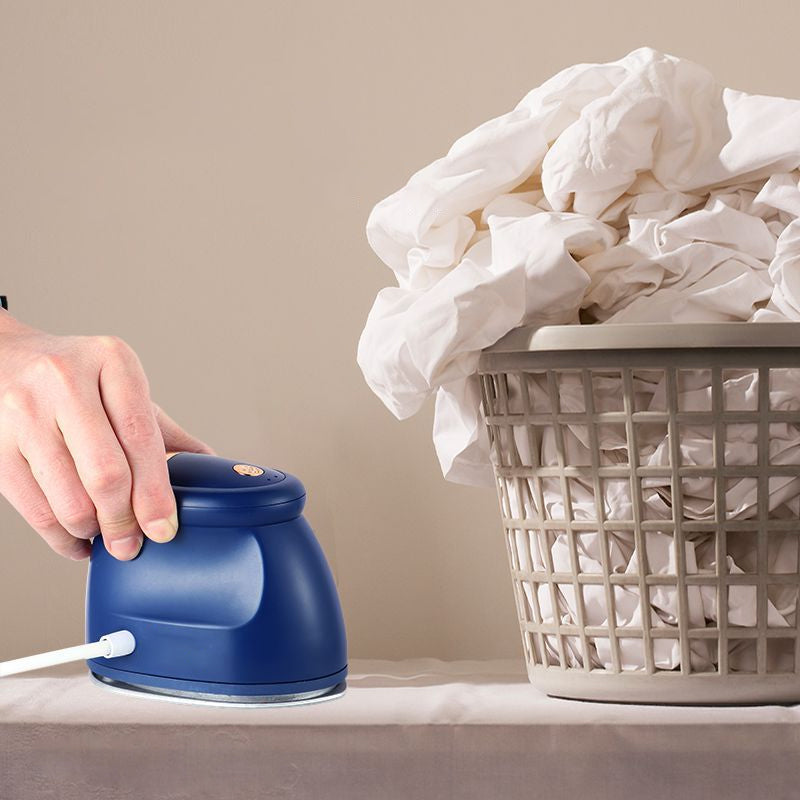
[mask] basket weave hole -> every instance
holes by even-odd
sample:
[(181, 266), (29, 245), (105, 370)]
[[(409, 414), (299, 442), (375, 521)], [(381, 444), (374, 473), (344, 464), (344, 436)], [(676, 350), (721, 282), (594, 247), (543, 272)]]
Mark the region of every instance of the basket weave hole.
[(787, 625), (794, 629), (797, 618), (798, 586), (782, 583), (770, 583), (767, 587), (767, 597), (768, 601), (767, 612), (767, 624), (768, 628), (786, 633)]
[(758, 516), (758, 482), (755, 476), (725, 478), (725, 518), (733, 520), (753, 519)]
[[(622, 412), (624, 408), (624, 388), (621, 370), (593, 370), (591, 375), (593, 403), (596, 413), (611, 412)], [(631, 396), (630, 401), (633, 406), (634, 400)]]
[(768, 434), (768, 462), (772, 465), (780, 465), (784, 464), (797, 465), (800, 461), (800, 431), (797, 423), (791, 422), (769, 423)]
[(604, 478), (600, 480), (604, 510), (604, 515), (607, 520), (624, 521), (633, 521), (633, 509), (630, 482), (629, 478)]
[(597, 442), (599, 453), (599, 461), (601, 466), (629, 464), (629, 455), (626, 428), (625, 423), (601, 423), (596, 426)]
[(678, 425), (680, 462), (681, 466), (694, 466), (713, 467), (715, 462), (713, 442), (714, 429), (712, 425), (692, 423)]
[(594, 488), (589, 479), (575, 478), (567, 478), (568, 490), (569, 488), (572, 511), (572, 519), (578, 521), (593, 521), (597, 520), (597, 498), (595, 497)]
[(641, 638), (625, 637), (619, 637), (617, 641), (620, 657), (620, 666), (623, 671), (643, 671), (644, 655), (643, 641)]
[(771, 368), (769, 372), (769, 388), (770, 406), (771, 410), (788, 411), (800, 410), (800, 368)]
[(689, 412), (710, 412), (712, 408), (712, 381), (710, 369), (699, 369), (685, 370), (677, 371), (677, 390), (678, 410)]
[(756, 528), (747, 530), (726, 531), (726, 550), (727, 562), (725, 566), (725, 572), (729, 574), (754, 574), (758, 573), (757, 552), (757, 544), (758, 532)]
[(583, 667), (585, 658), (582, 647), (581, 639), (577, 636), (571, 635), (564, 637), (565, 653), (567, 660), (566, 666), (578, 668)]
[(723, 426), (725, 439), (724, 444), (724, 462), (726, 466), (754, 466), (758, 464), (758, 426), (754, 423), (735, 423)]
[(767, 641), (767, 672), (775, 674), (788, 673), (793, 673), (795, 669), (796, 641), (792, 638), (769, 638)]
[(638, 369), (632, 372), (633, 400), (632, 410), (636, 412), (646, 411), (662, 413), (666, 411), (666, 392), (665, 373), (663, 369), (654, 369), (650, 370)]
[(798, 563), (798, 531), (776, 531), (769, 531), (767, 543), (768, 547), (767, 560), (769, 574), (792, 574), (800, 572), (800, 563)]
[(757, 670), (757, 643), (755, 639), (749, 638), (736, 638), (729, 635), (728, 654), (728, 662), (729, 670), (734, 673), (747, 673), (754, 674)]
[(680, 482), (681, 498), (673, 497), (673, 504), (676, 517), (689, 520), (713, 520), (715, 516), (715, 490), (717, 477), (710, 475), (699, 475), (688, 477), (681, 477)]
[(522, 377), (527, 391), (528, 403), (526, 412), (536, 414), (548, 414), (558, 412), (553, 408), (548, 388), (547, 375), (545, 371), (523, 373)]
[(729, 369), (722, 371), (723, 391), (723, 408), (727, 411), (758, 411), (759, 375), (757, 369)]
[(636, 422), (634, 427), (635, 435), (635, 443), (639, 464), (645, 466), (670, 466), (670, 444), (668, 432), (668, 424), (664, 422), (649, 422)]
[(694, 673), (702, 673), (717, 672), (718, 656), (718, 643), (716, 639), (700, 638), (691, 638), (689, 642), (690, 648), (690, 670)]
[(671, 475), (648, 477), (641, 479), (641, 494), (642, 498), (641, 513), (641, 518), (645, 520), (663, 520), (667, 521), (672, 519), (671, 486)]
[(521, 478), (502, 478), (500, 493), (504, 514), (507, 518), (540, 521), (540, 516), (538, 506), (535, 500), (535, 493), (529, 479)]
[(583, 380), (580, 372), (574, 371), (558, 371), (556, 374), (556, 381), (559, 403), (559, 411), (562, 413), (585, 413), (586, 409)]

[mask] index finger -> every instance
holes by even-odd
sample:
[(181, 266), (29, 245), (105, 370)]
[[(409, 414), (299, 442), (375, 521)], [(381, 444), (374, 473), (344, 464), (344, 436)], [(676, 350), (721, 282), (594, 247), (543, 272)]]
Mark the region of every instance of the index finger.
[(114, 337), (104, 337), (104, 355), (99, 377), (101, 399), (111, 425), (128, 461), (132, 476), (131, 503), (134, 514), (144, 534), (153, 541), (165, 542), (174, 538), (178, 527), (176, 503), (169, 479), (164, 443), (150, 398), (149, 387), (145, 373), (135, 352), (122, 341)]

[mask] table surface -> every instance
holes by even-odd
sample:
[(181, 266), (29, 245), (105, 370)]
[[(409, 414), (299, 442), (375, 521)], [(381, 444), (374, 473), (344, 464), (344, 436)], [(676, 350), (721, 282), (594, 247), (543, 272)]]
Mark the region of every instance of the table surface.
[(576, 797), (611, 798), (646, 791), (648, 798), (800, 797), (800, 707), (663, 707), (589, 703), (549, 698), (528, 684), (521, 661), (443, 661), (423, 659), (398, 662), (354, 660), (345, 696), (328, 702), (288, 708), (222, 708), (179, 704), (110, 692), (92, 683), (81, 664), (0, 680), (0, 800), (47, 798), (165, 798), (411, 798)]

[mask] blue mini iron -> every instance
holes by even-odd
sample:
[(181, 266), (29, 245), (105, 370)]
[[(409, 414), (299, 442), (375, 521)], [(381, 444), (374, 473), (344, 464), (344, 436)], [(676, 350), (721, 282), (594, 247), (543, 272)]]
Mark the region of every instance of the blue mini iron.
[(169, 457), (168, 468), (178, 507), (179, 533), (171, 542), (160, 544), (145, 540), (139, 556), (130, 561), (119, 561), (108, 555), (101, 536), (94, 538), (86, 595), (87, 641), (95, 641), (114, 631), (129, 631), (135, 638), (135, 650), (118, 658), (92, 658), (87, 662), (94, 679), (112, 688), (187, 701), (259, 705), (292, 704), (330, 699), (344, 693), (347, 668), (345, 628), (335, 584), (320, 546), (302, 513), (307, 493), (300, 480), (287, 473), (204, 454), (179, 453)]

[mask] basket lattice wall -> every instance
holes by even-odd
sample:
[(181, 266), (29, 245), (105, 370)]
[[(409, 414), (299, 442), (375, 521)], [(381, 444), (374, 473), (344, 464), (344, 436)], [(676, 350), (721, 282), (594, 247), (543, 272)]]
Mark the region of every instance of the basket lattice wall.
[(643, 702), (706, 703), (800, 701), (798, 613), (800, 506), (800, 444), (800, 390), (800, 352), (796, 325), (729, 324), (707, 326), (641, 326), (616, 326), (611, 346), (601, 348), (603, 326), (554, 327), (508, 339), (483, 354), (479, 375), (525, 657), (531, 681), (552, 695), (589, 699)]

